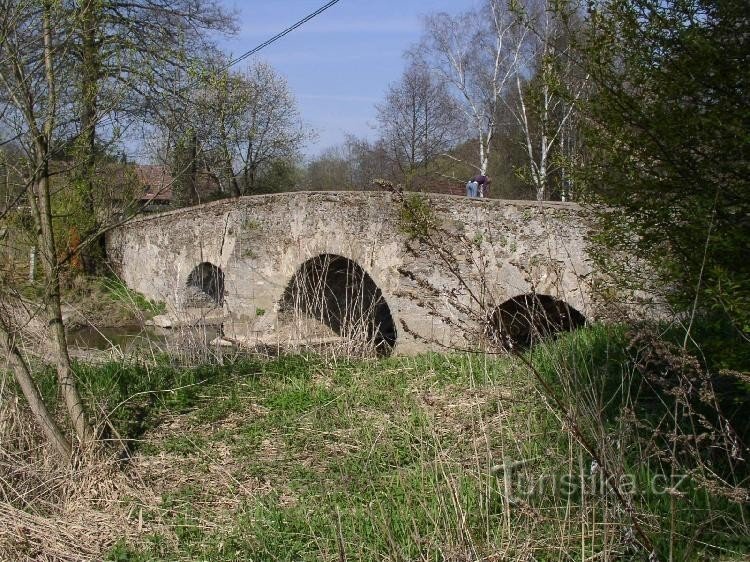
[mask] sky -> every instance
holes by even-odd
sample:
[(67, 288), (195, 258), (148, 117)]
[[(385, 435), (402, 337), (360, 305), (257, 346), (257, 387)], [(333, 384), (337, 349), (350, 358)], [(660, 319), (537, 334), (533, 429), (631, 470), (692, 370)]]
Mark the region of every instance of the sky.
[[(296, 99), (303, 120), (317, 132), (318, 137), (304, 152), (312, 158), (327, 148), (342, 143), (347, 133), (371, 139), (375, 139), (375, 104), (382, 100), (389, 84), (398, 81), (405, 66), (404, 51), (419, 40), (422, 30), (422, 16), (437, 12), (459, 13), (476, 5), (478, 0), (340, 0), (337, 4), (261, 51), (256, 58), (271, 64), (287, 81)], [(239, 32), (235, 37), (218, 39), (219, 45), (234, 57), (238, 56), (280, 32), (325, 4), (327, 0), (227, 0), (224, 4), (239, 11)], [(247, 60), (234, 68), (240, 70)]]

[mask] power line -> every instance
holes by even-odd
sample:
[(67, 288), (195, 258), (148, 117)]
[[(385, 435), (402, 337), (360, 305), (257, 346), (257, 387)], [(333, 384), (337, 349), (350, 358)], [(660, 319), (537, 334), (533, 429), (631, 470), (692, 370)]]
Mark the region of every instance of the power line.
[[(219, 72), (227, 69), (255, 54), (301, 26), (339, 2), (341, 0), (330, 0), (330, 1), (274, 36), (244, 53), (238, 57), (230, 61), (219, 70)], [(23, 136), (27, 132), (21, 132), (14, 137), (0, 142), (0, 147), (15, 141)], [(115, 122), (115, 118), (110, 118), (108, 123), (102, 121), (97, 124), (105, 126), (111, 125)], [(180, 88), (180, 93), (193, 86), (192, 81)]]
[(309, 14), (288, 28), (250, 50), (228, 63), (223, 69), (229, 68), (251, 56), (289, 33), (328, 9), (340, 1), (341, 0), (332, 0), (327, 3), (313, 12)]

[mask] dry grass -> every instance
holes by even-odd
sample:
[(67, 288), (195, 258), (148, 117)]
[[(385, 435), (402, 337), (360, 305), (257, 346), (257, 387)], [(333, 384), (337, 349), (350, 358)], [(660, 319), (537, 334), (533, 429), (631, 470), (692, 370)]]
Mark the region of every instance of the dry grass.
[[(668, 514), (634, 494), (632, 514), (605, 485), (574, 495), (538, 488), (546, 477), (572, 474), (590, 481), (593, 458), (570, 432), (570, 421), (559, 415), (522, 364), (480, 356), (457, 355), (371, 360), (298, 356), (260, 361), (252, 375), (228, 374), (196, 389), (191, 401), (168, 404), (151, 421), (132, 458), (124, 465), (105, 459), (80, 459), (74, 469), (55, 465), (40, 446), (22, 409), (3, 399), (1, 458), (0, 559), (96, 560), (108, 555), (122, 559), (434, 560), (636, 560), (645, 556), (633, 531), (633, 516), (652, 538), (660, 538), (661, 555), (668, 553), (669, 534), (686, 542), (695, 541), (689, 559), (743, 559), (738, 543), (703, 545), (703, 534), (683, 525), (670, 528)], [(556, 387), (563, 396), (580, 398), (578, 415), (595, 420), (596, 392), (580, 392), (571, 381)], [(629, 469), (614, 439), (626, 439), (627, 433), (606, 433), (601, 425), (600, 446), (608, 462)], [(567, 359), (551, 352), (531, 356), (537, 369), (560, 369)], [(712, 518), (728, 517), (715, 503)], [(589, 377), (600, 367), (592, 354)], [(731, 532), (740, 532), (744, 523), (737, 521)]]
[(136, 537), (137, 533), (121, 505), (121, 498), (134, 492), (133, 484), (120, 470), (113, 460), (83, 457), (76, 459), (75, 465), (61, 464), (54, 452), (43, 442), (29, 413), (4, 388), (0, 410), (0, 560), (63, 560), (80, 561), (96, 559), (112, 545), (118, 535)]

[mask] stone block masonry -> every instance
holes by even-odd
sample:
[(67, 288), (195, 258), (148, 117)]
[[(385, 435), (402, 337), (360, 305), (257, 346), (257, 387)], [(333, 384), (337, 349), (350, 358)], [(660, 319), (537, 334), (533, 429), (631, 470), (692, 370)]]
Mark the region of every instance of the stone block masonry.
[(300, 192), (229, 199), (133, 220), (108, 234), (107, 246), (116, 271), (129, 287), (166, 305), (173, 315), (194, 304), (197, 291), (206, 290), (206, 300), (224, 308), (226, 335), (245, 341), (267, 341), (282, 332), (283, 324), (304, 316), (325, 326), (331, 336), (375, 338), (389, 353), (410, 354), (433, 350), (476, 348), (503, 317), (491, 314), (508, 301), (528, 295), (540, 295), (570, 307), (590, 321), (605, 314), (592, 289), (596, 275), (587, 249), (586, 236), (589, 225), (586, 212), (576, 204), (478, 199), (433, 194), (403, 195), (407, 202), (418, 202), (436, 227), (435, 236), (426, 241), (414, 238), (404, 216), (404, 201), (400, 195), (382, 192)]

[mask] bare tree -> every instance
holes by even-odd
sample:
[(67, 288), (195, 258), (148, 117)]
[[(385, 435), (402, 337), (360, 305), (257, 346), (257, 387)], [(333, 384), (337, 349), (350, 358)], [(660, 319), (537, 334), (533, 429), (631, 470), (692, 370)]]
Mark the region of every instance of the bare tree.
[[(71, 21), (61, 4), (52, 0), (26, 4), (8, 0), (0, 2), (0, 98), (3, 104), (1, 114), (7, 130), (15, 131), (19, 146), (23, 148), (25, 159), (24, 179), (45, 274), (45, 305), (47, 321), (54, 346), (58, 384), (77, 437), (83, 443), (89, 443), (93, 437), (93, 431), (85, 413), (69, 357), (61, 309), (60, 288), (60, 266), (52, 220), (51, 197), (51, 162), (59, 139), (69, 126), (64, 120), (65, 100), (63, 96), (71, 81), (65, 62), (71, 38)], [(0, 326), (0, 343), (10, 358), (10, 364), (19, 383), (41, 426), (62, 453), (70, 453), (70, 444), (53, 428), (30, 379), (30, 370), (15, 346), (12, 324), (5, 317)]]
[(486, 174), (490, 163), (497, 110), (513, 81), (523, 59), (527, 29), (518, 25), (516, 18), (505, 3), (498, 0), (489, 0), (478, 10), (473, 10), (455, 17), (444, 13), (428, 16), (425, 21), (425, 31), (422, 41), (410, 54), (411, 60), (427, 69), (439, 79), (449, 85), (458, 99), (464, 116), (467, 138), (475, 138), (478, 145), (478, 162), (474, 166), (481, 174)]
[(404, 72), (400, 81), (390, 86), (387, 92), (385, 101), (377, 106), (377, 118), (384, 143), (389, 157), (399, 169), (404, 178), (405, 187), (410, 188), (414, 177), (420, 170), (424, 172), (438, 157), (452, 147), (458, 136), (460, 128), (457, 117), (458, 109), (445, 84), (437, 80), (423, 67), (412, 65)]
[[(562, 6), (556, 4), (554, 12), (548, 0), (530, 0), (518, 12), (519, 23), (527, 29), (528, 61), (519, 61), (525, 68), (520, 67), (515, 74), (516, 94), (505, 99), (521, 130), (526, 157), (525, 178), (534, 188), (537, 200), (541, 201), (550, 196), (552, 176), (558, 172), (562, 175), (560, 179), (560, 196), (564, 201), (569, 195), (569, 188), (563, 164), (565, 149), (569, 147), (575, 132), (575, 111), (580, 98), (586, 88), (588, 77), (580, 75), (573, 63), (568, 39), (569, 27), (563, 23), (561, 15)], [(525, 81), (523, 75), (529, 75)]]
[(224, 72), (212, 78), (197, 97), (199, 141), (218, 178), (224, 182), (236, 196), (252, 193), (258, 186), (258, 178), (276, 161), (286, 161), (298, 159), (299, 151), (312, 136), (301, 121), (295, 100), (285, 79), (266, 63), (256, 62), (241, 73)]
[[(200, 172), (206, 171), (214, 176), (222, 193), (230, 192), (224, 180), (223, 160), (216, 154), (208, 155), (204, 149), (211, 148), (213, 140), (221, 129), (227, 110), (224, 100), (208, 85), (216, 86), (222, 76), (226, 74), (221, 67), (225, 61), (215, 50), (210, 50), (203, 58), (194, 60), (194, 69), (190, 74), (179, 68), (172, 68), (172, 76), (163, 78), (163, 102), (158, 110), (154, 110), (147, 118), (153, 121), (153, 129), (146, 142), (151, 150), (154, 159), (171, 172), (170, 186), (173, 206), (180, 207), (194, 204), (200, 201), (198, 190)], [(223, 85), (227, 90), (230, 85)]]
[[(171, 70), (186, 68), (204, 41), (203, 30), (228, 25), (229, 18), (214, 0), (164, 0), (99, 2), (94, 0), (78, 2), (0, 0), (0, 129), (10, 134), (22, 155), (15, 165), (23, 180), (16, 200), (28, 203), (44, 274), (43, 308), (53, 344), (59, 387), (79, 442), (90, 443), (95, 436), (77, 389), (69, 355), (61, 307), (60, 274), (71, 254), (58, 239), (53, 223), (52, 193), (65, 191), (65, 200), (81, 199), (77, 216), (84, 231), (82, 249), (93, 247), (111, 217), (102, 217), (97, 202), (104, 190), (96, 190), (98, 156), (102, 153), (100, 132), (116, 140), (116, 125), (120, 116), (142, 120), (150, 113), (149, 103), (170, 96), (169, 81), (160, 79)], [(18, 351), (19, 329), (10, 314), (19, 304), (4, 290), (0, 344), (6, 353), (20, 386), (41, 425), (61, 452), (70, 452), (72, 445), (52, 432), (37, 395), (31, 394), (30, 369)]]
[(312, 189), (368, 190), (372, 188), (372, 180), (376, 178), (382, 178), (393, 181), (398, 181), (398, 170), (394, 168), (392, 159), (388, 157), (387, 147), (382, 139), (375, 142), (349, 134), (341, 145), (329, 148), (308, 163), (305, 181), (305, 187)]
[(329, 147), (318, 156), (308, 163), (306, 171), (305, 184), (306, 188), (317, 190), (350, 190), (354, 188), (354, 182), (353, 173), (354, 163), (345, 149), (345, 145)]
[(373, 179), (378, 178), (395, 179), (396, 171), (387, 155), (387, 149), (382, 139), (374, 142), (348, 134), (345, 141), (346, 150), (352, 165), (352, 178), (354, 189), (363, 190), (371, 188)]
[[(81, 0), (74, 2), (62, 2), (64, 9), (71, 14), (73, 25), (69, 52), (71, 69), (75, 69), (76, 81), (71, 88), (75, 93), (74, 110), (78, 118), (76, 137), (77, 181), (83, 209), (81, 223), (86, 237), (102, 226), (96, 172), (97, 156), (102, 153), (101, 145), (117, 141), (119, 132), (131, 123), (159, 113), (170, 106), (167, 100), (181, 97), (189, 93), (174, 90), (172, 81), (175, 75), (188, 73), (212, 46), (207, 36), (211, 31), (231, 32), (234, 28), (234, 16), (215, 0)], [(99, 255), (88, 251), (87, 269), (94, 270), (103, 256), (101, 247)]]

